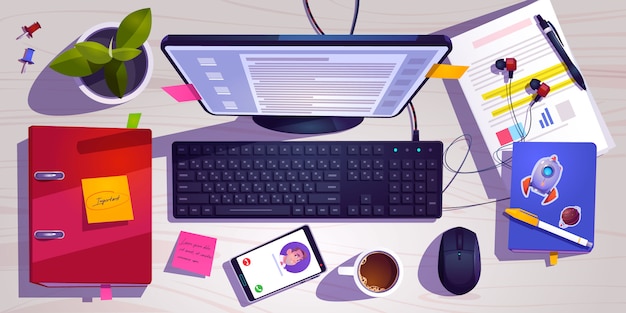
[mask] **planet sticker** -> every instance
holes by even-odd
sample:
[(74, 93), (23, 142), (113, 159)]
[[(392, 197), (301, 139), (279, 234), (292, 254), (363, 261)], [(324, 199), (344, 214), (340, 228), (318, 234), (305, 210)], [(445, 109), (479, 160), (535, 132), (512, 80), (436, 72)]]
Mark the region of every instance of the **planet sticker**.
[(559, 224), (559, 227), (564, 229), (564, 228), (576, 226), (579, 222), (581, 217), (581, 208), (577, 206), (569, 206), (564, 208), (561, 212)]

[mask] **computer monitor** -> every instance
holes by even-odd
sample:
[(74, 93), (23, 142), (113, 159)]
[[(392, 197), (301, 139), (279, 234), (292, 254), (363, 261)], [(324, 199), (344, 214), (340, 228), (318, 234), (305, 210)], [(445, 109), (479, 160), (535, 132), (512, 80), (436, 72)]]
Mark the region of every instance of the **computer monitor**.
[(427, 81), (427, 74), (433, 65), (443, 61), (452, 48), (450, 39), (443, 35), (168, 35), (162, 40), (161, 49), (187, 85), (192, 84), (200, 97), (199, 102), (206, 112), (216, 115), (236, 115), (253, 116), (253, 120), (261, 126), (278, 131), (294, 133), (323, 133), (343, 130), (356, 126), (366, 117), (392, 117), (400, 113), (410, 100)]

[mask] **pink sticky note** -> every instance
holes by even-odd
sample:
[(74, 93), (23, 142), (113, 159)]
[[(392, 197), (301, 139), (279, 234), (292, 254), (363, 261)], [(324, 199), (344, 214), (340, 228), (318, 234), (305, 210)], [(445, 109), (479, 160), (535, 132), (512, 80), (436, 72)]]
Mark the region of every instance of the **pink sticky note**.
[(104, 284), (100, 286), (100, 296), (101, 300), (112, 300), (112, 292), (111, 285), (107, 284)]
[(216, 243), (216, 238), (209, 237), (181, 231), (178, 238), (175, 249), (172, 264), (173, 267), (208, 276), (210, 276)]
[(181, 102), (200, 100), (201, 98), (194, 86), (191, 84), (184, 84), (186, 85), (168, 86), (161, 88), (176, 100), (176, 101)]

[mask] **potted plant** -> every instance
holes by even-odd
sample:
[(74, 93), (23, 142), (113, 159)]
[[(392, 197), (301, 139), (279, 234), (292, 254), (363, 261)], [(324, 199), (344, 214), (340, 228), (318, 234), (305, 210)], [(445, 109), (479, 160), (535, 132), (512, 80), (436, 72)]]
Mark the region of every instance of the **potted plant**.
[(57, 56), (49, 65), (51, 69), (68, 76), (76, 77), (80, 88), (87, 96), (96, 101), (107, 104), (119, 104), (127, 101), (137, 96), (146, 86), (152, 73), (153, 61), (151, 50), (146, 41), (150, 33), (152, 21), (150, 8), (145, 8), (131, 13), (124, 18), (119, 24), (113, 23), (105, 23), (97, 25), (85, 32), (77, 41), (73, 47)]

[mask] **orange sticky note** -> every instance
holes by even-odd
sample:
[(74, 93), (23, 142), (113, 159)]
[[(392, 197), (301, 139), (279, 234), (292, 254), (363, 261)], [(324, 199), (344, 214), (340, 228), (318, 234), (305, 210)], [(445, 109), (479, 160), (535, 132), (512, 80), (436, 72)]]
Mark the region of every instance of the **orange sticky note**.
[(426, 77), (431, 78), (454, 79), (460, 79), (469, 67), (467, 66), (461, 66), (445, 64), (434, 64), (426, 75)]
[(128, 180), (126, 175), (120, 176), (116, 176), (82, 179), (82, 189), (86, 212), (87, 220), (88, 224), (97, 223), (112, 222), (134, 220)]

